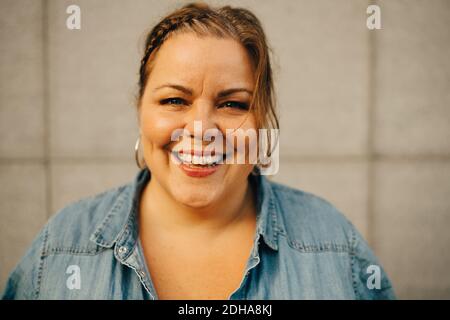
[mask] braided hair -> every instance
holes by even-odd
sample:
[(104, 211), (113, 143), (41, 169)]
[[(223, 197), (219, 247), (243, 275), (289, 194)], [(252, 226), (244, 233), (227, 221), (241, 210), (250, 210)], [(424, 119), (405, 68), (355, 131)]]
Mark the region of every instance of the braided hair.
[[(159, 22), (151, 31), (147, 36), (145, 43), (145, 52), (141, 61), (139, 73), (139, 87), (140, 89), (139, 96), (142, 96), (145, 86), (148, 74), (147, 73), (147, 63), (152, 53), (156, 51), (169, 36), (172, 33), (177, 30), (186, 29), (194, 29), (196, 23), (207, 22), (208, 19), (216, 19), (220, 18), (217, 14), (210, 9), (206, 4), (196, 3), (191, 3), (176, 11)], [(224, 36), (224, 33), (218, 28), (212, 32), (220, 36)], [(230, 29), (229, 24), (226, 29)], [(194, 30), (198, 32), (199, 30)]]

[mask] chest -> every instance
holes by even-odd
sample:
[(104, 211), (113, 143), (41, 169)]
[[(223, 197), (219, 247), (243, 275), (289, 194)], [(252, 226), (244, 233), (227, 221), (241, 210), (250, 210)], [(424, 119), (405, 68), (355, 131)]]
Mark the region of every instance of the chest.
[(146, 262), (151, 278), (159, 299), (227, 299), (240, 285), (245, 273), (247, 263), (253, 247), (253, 234), (231, 238), (230, 240), (212, 244), (204, 243), (200, 245), (189, 241), (175, 241), (171, 242), (151, 241), (147, 237), (142, 242), (143, 249)]

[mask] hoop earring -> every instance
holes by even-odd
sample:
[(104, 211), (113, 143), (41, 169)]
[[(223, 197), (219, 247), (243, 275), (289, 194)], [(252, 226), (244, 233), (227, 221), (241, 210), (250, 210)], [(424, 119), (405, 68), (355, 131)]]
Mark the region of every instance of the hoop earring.
[(258, 176), (260, 174), (260, 170), (258, 166), (259, 165), (255, 165), (251, 172), (251, 175), (256, 176)]
[[(142, 162), (139, 159), (139, 152), (140, 142), (141, 136), (139, 136), (135, 144), (135, 160), (137, 165), (139, 169), (143, 169), (147, 166), (143, 165), (142, 166)], [(144, 163), (145, 165), (145, 162)]]

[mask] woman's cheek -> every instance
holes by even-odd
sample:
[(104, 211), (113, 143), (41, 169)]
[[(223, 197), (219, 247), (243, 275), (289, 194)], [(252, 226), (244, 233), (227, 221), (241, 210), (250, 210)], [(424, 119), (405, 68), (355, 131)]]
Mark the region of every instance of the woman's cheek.
[(141, 119), (141, 130), (142, 134), (147, 141), (154, 145), (158, 147), (163, 147), (171, 142), (171, 136), (173, 131), (182, 126), (177, 121), (176, 117), (153, 110), (142, 110)]

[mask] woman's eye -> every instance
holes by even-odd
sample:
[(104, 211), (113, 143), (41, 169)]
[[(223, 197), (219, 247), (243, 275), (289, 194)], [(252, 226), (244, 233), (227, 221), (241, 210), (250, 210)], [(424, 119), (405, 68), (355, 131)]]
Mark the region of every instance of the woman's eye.
[(160, 104), (165, 105), (167, 104), (172, 105), (182, 105), (186, 104), (186, 101), (180, 98), (169, 98), (161, 100), (160, 99)]
[(228, 101), (219, 106), (222, 107), (233, 108), (241, 110), (248, 110), (248, 105), (245, 103), (234, 101)]

